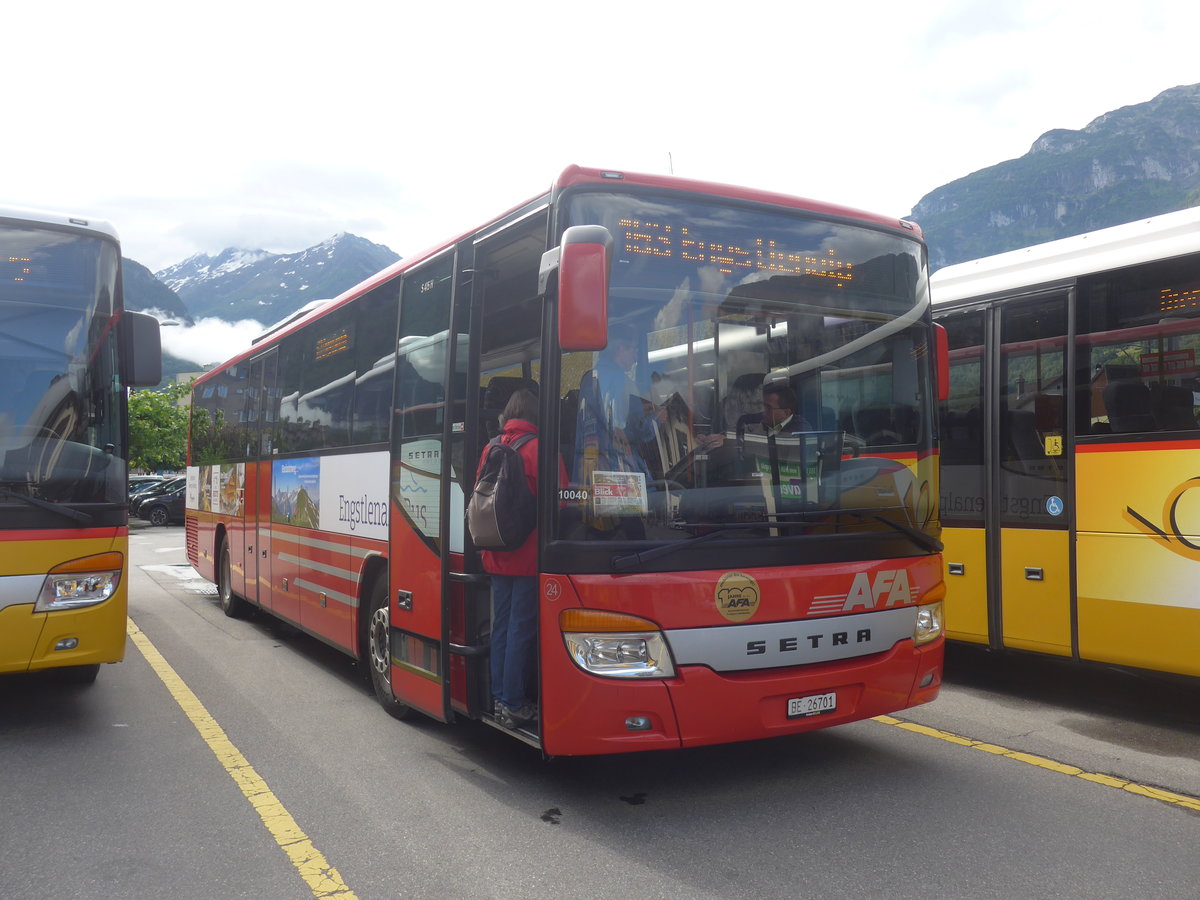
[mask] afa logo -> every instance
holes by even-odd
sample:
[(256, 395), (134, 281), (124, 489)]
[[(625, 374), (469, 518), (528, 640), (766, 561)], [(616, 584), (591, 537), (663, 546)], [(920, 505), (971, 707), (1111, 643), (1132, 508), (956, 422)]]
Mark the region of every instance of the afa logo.
[(887, 608), (911, 604), (914, 599), (914, 593), (907, 569), (881, 569), (874, 573), (860, 572), (855, 575), (849, 590), (846, 594), (833, 594), (814, 597), (808, 610), (811, 615), (829, 615), (863, 609)]
[(752, 576), (739, 572), (726, 572), (717, 583), (715, 593), (715, 601), (717, 609), (723, 617), (732, 622), (742, 622), (752, 617), (758, 609), (760, 602), (760, 590), (758, 582)]
[[(1200, 560), (1200, 546), (1194, 539), (1200, 527), (1195, 515), (1196, 499), (1191, 497), (1191, 502), (1183, 501), (1188, 492), (1200, 486), (1200, 477), (1193, 477), (1172, 489), (1164, 503), (1161, 516), (1162, 526), (1157, 525), (1130, 507), (1126, 506), (1126, 518), (1134, 525), (1159, 541), (1168, 549), (1179, 555), (1192, 560)], [(1184, 506), (1191, 512), (1190, 517), (1185, 511)]]
[(875, 573), (873, 579), (867, 572), (861, 572), (856, 575), (846, 599), (843, 609), (848, 612), (856, 608), (874, 609), (878, 606), (883, 608), (913, 603), (913, 595), (906, 568), (897, 570), (880, 570)]

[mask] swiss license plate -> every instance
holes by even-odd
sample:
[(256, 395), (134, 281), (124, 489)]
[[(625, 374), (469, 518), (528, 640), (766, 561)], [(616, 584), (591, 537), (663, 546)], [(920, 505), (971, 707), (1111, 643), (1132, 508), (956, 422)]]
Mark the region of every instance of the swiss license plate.
[(823, 694), (787, 699), (787, 718), (807, 717), (828, 713), (836, 711), (837, 701), (837, 693), (832, 692)]

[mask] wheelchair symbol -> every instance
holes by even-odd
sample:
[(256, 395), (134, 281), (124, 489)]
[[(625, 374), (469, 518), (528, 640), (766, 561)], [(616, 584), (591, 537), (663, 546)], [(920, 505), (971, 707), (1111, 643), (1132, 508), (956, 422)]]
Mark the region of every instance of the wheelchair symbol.
[(1064, 510), (1064, 505), (1062, 500), (1056, 496), (1051, 496), (1046, 501), (1045, 507), (1048, 514), (1054, 516), (1058, 516), (1062, 514)]

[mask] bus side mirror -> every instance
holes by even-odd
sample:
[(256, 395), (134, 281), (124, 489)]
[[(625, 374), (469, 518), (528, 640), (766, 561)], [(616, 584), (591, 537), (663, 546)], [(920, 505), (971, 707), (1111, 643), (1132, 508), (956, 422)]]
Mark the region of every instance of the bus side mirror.
[(126, 387), (154, 387), (162, 380), (162, 358), (159, 325), (157, 318), (144, 313), (124, 311), (122, 315), (123, 338), (125, 342), (123, 381)]
[(935, 340), (937, 392), (939, 402), (948, 402), (950, 391), (950, 377), (948, 333), (944, 326), (934, 323), (933, 327)]
[(606, 227), (595, 225), (582, 225), (566, 228), (559, 247), (544, 254), (539, 275), (539, 287), (544, 294), (555, 269), (558, 275), (558, 335), (561, 348), (566, 351), (579, 350), (602, 350), (607, 344), (607, 305), (609, 276), (614, 239)]

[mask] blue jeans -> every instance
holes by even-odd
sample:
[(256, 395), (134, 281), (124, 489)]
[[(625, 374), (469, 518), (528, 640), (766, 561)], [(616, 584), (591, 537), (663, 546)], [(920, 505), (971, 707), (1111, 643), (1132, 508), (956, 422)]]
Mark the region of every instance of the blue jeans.
[(534, 702), (532, 686), (535, 662), (537, 627), (537, 577), (491, 574), (493, 610), (490, 656), (491, 689), (493, 697), (514, 710)]

